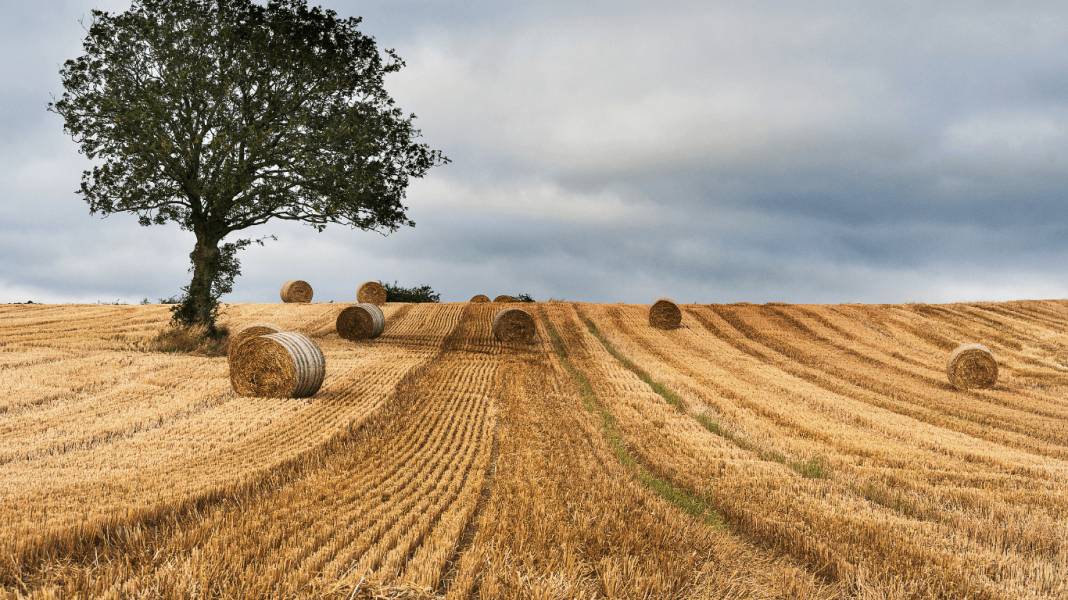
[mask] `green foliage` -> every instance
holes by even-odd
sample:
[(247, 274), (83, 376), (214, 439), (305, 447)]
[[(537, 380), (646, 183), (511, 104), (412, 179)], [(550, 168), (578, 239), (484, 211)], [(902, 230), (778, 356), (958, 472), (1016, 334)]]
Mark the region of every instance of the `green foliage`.
[(531, 303), (536, 302), (534, 298), (529, 294), (525, 293), (521, 293), (513, 296), (518, 302), (524, 302)]
[(435, 303), (440, 302), (440, 294), (434, 291), (431, 286), (425, 285), (410, 287), (404, 287), (395, 282), (382, 284), (386, 290), (388, 302)]
[(330, 223), (388, 233), (411, 223), (403, 203), (410, 180), (449, 160), (440, 152), (420, 142), (413, 115), (403, 112), (385, 90), (384, 77), (401, 69), (404, 62), (391, 50), (379, 51), (374, 39), (358, 31), (359, 18), (340, 18), (335, 12), (309, 6), (305, 0), (273, 0), (263, 5), (249, 0), (134, 0), (126, 12), (93, 11), (81, 56), (65, 62), (60, 72), (65, 92), (49, 108), (64, 119), (64, 128), (94, 166), (83, 173), (79, 192), (93, 214), (134, 213), (142, 225), (173, 223), (195, 234), (197, 243), (192, 255), (193, 277), (175, 317), (180, 323), (200, 323), (213, 330), (218, 297), (230, 291), (239, 269), (236, 254), (252, 242), (240, 240), (219, 246), (229, 234), (276, 219), (304, 222), (321, 231)]
[(728, 435), (720, 424), (706, 411), (695, 415), (694, 418), (709, 432), (722, 437), (728, 437)]
[(831, 471), (828, 461), (823, 456), (815, 456), (804, 462), (792, 462), (788, 465), (803, 477), (811, 479), (825, 479), (830, 477)]
[[(206, 250), (199, 245), (190, 256), (193, 262), (194, 281), (190, 286), (182, 287), (182, 295), (179, 302), (171, 308), (172, 316), (176, 325), (188, 327), (203, 325), (207, 328), (210, 335), (219, 336), (214, 324), (219, 308), (219, 297), (232, 292), (234, 280), (241, 273), (237, 253), (252, 244), (264, 244), (263, 240), (240, 239), (233, 242), (225, 243), (220, 247), (207, 249), (210, 254), (206, 259), (197, 256)], [(191, 292), (198, 281), (196, 270), (199, 266), (208, 277), (203, 277), (203, 284), (207, 290), (206, 294), (197, 295)], [(204, 319), (205, 313), (209, 316), (209, 321)]]

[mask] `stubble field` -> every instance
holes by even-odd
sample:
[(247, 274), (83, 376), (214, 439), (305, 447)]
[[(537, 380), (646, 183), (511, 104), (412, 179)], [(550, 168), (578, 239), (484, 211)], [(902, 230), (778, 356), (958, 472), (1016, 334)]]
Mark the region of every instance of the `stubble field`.
[[(648, 326), (644, 306), (567, 303), (532, 304), (540, 341), (532, 347), (502, 347), (491, 334), (492, 304), (386, 305), (386, 334), (372, 342), (347, 342), (332, 331), (340, 305), (229, 305), (222, 319), (232, 327), (264, 321), (307, 333), (321, 345), (327, 359), (327, 378), (318, 395), (307, 400), (239, 398), (230, 391), (226, 359), (148, 351), (150, 341), (170, 317), (162, 306), (1, 306), (0, 321), (0, 597), (656, 598), (837, 597), (1068, 598), (1068, 300), (944, 305), (685, 305), (682, 328), (664, 332)], [(975, 341), (988, 345), (1000, 360), (1001, 380), (993, 390), (958, 392), (946, 383), (945, 357), (958, 343)]]

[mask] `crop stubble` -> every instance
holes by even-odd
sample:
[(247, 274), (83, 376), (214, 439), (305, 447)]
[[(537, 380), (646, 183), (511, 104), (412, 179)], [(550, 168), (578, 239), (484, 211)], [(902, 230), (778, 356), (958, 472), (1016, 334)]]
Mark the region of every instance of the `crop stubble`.
[[(535, 308), (539, 343), (525, 348), (498, 344), (491, 333), (492, 304), (388, 305), (386, 333), (372, 345), (352, 345), (331, 333), (336, 309), (325, 305), (230, 305), (223, 316), (232, 327), (264, 320), (314, 336), (327, 355), (327, 382), (313, 400), (238, 399), (229, 390), (224, 359), (147, 352), (145, 343), (168, 319), (165, 306), (0, 306), (0, 381), (9, 392), (0, 404), (0, 591), (29, 595), (225, 595), (465, 597), (906, 597), (920, 595), (1032, 598), (1064, 596), (1068, 570), (1068, 376), (1057, 357), (1068, 351), (1068, 303), (1048, 301), (964, 305), (830, 306), (683, 305), (685, 328), (664, 331), (649, 327), (646, 306), (549, 303)], [(998, 357), (1002, 378), (993, 390), (955, 391), (945, 380), (945, 355), (958, 344), (974, 340), (990, 345)], [(687, 501), (708, 508), (702, 518), (687, 514)]]

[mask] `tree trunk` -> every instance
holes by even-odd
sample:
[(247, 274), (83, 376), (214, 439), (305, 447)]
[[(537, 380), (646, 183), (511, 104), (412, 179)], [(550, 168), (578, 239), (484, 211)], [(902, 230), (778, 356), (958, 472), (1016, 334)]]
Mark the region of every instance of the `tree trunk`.
[(178, 319), (188, 325), (203, 325), (210, 336), (218, 335), (214, 320), (217, 301), (213, 294), (212, 287), (218, 275), (220, 253), (219, 240), (207, 235), (198, 234), (196, 244), (190, 255), (193, 273), (186, 296), (177, 314)]

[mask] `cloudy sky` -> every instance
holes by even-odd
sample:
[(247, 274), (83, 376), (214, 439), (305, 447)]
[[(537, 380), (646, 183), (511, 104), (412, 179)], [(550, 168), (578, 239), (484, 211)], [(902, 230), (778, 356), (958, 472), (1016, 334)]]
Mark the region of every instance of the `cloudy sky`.
[[(784, 9), (781, 2), (469, 2), (401, 0), (323, 1), (324, 5), (364, 18), (364, 31), (401, 54), (409, 66), (387, 83), (401, 106), (417, 115), (426, 140), (454, 160), (411, 186), (407, 203), (418, 226), (387, 236), (335, 227), (322, 233), (294, 224), (268, 224), (253, 233), (277, 235), (279, 241), (247, 250), (232, 301), (275, 301), (281, 281), (301, 277), (314, 285), (317, 300), (351, 300), (356, 283), (369, 279), (432, 284), (447, 300), (526, 291), (539, 298), (643, 302), (665, 294), (682, 301), (900, 302), (1068, 296), (1068, 3), (942, 2), (815, 2)], [(86, 163), (46, 106), (59, 89), (58, 68), (81, 50), (82, 18), (94, 7), (122, 10), (129, 0), (0, 2), (0, 301), (133, 301), (172, 295), (186, 282), (191, 236), (172, 225), (142, 228), (130, 216), (93, 217), (74, 192)]]

